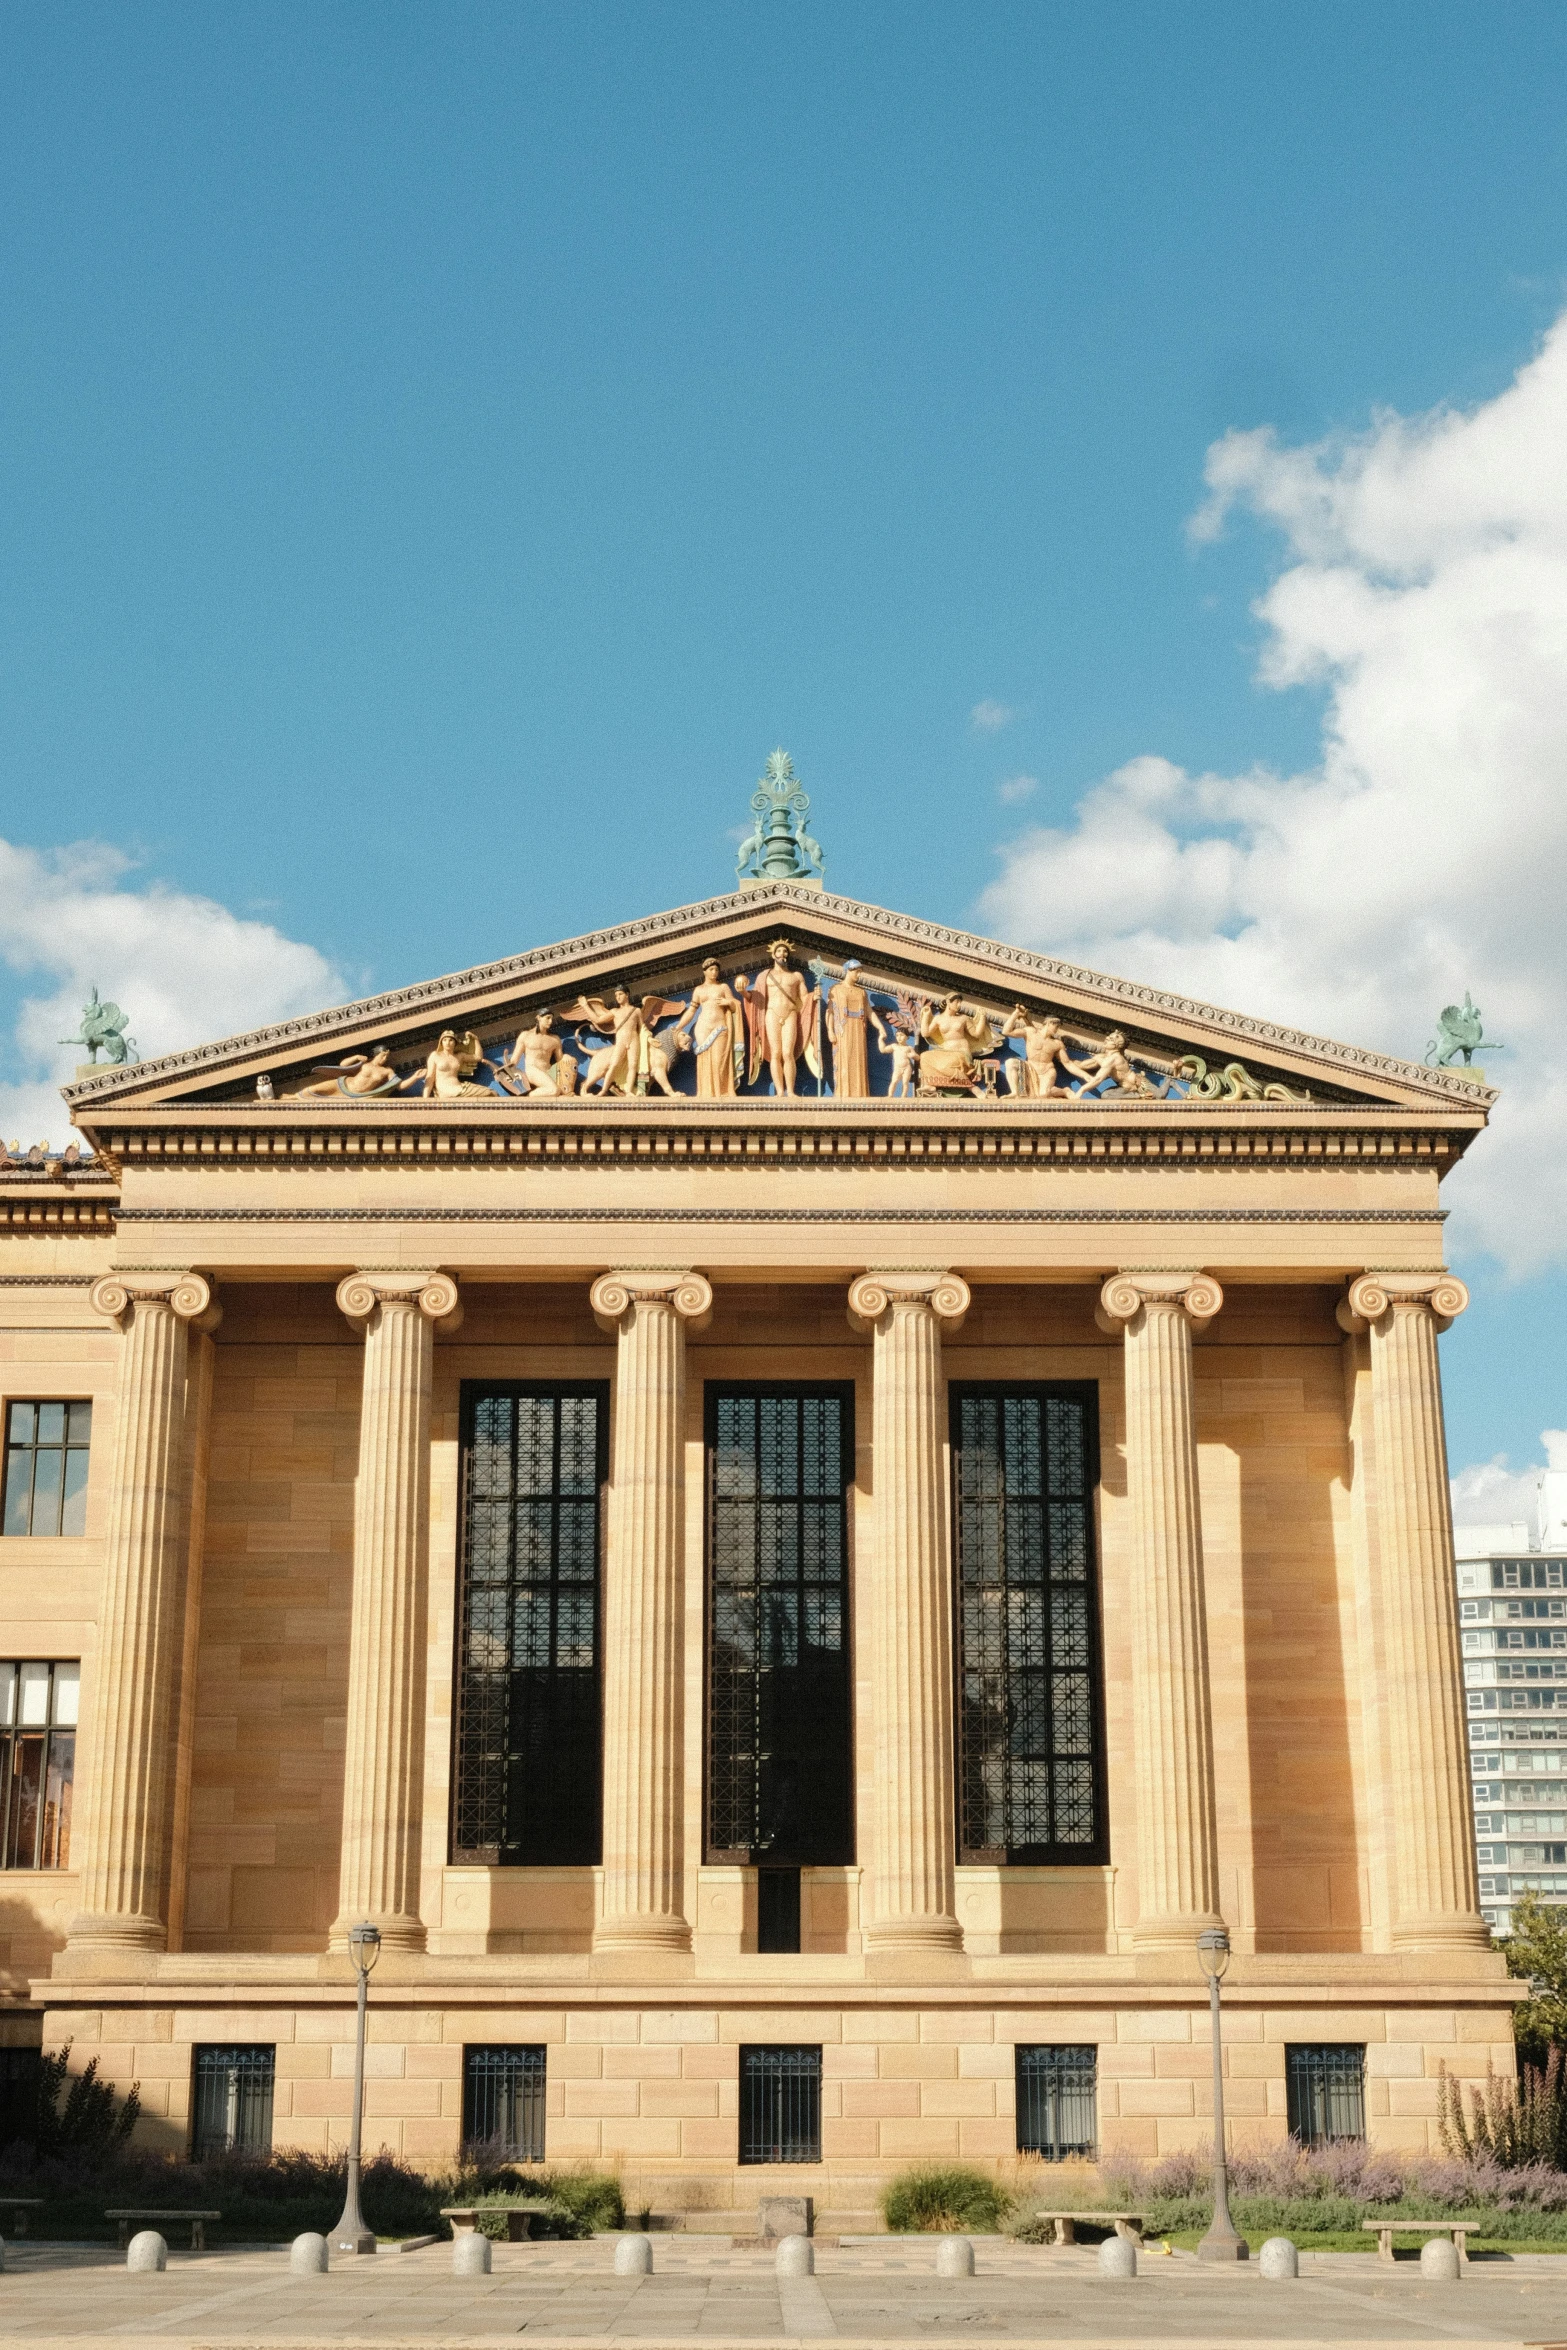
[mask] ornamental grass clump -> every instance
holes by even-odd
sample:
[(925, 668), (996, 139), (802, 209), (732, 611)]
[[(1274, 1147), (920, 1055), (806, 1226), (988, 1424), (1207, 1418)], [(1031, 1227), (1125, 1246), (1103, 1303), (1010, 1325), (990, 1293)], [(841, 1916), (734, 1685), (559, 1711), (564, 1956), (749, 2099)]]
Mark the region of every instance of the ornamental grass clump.
[(1013, 2198), (995, 2179), (976, 2169), (965, 2165), (922, 2165), (896, 2175), (881, 2195), (881, 2211), (890, 2232), (996, 2233), (1011, 2207)]
[(1470, 2161), (1487, 2157), (1505, 2169), (1516, 2170), (1539, 2162), (1567, 2170), (1567, 2081), (1564, 2077), (1562, 2047), (1551, 2045), (1543, 2069), (1525, 2062), (1516, 2080), (1497, 2076), (1488, 2061), (1485, 2088), (1470, 2087), (1467, 2115), (1462, 2085), (1448, 2075), (1444, 2063), (1439, 2069), (1439, 2134), (1450, 2157)]

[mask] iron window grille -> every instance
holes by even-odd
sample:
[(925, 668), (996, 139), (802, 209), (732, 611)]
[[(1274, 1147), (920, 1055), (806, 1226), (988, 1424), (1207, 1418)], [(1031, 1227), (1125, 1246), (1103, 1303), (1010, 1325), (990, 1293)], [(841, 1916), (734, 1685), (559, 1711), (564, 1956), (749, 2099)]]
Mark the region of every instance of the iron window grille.
[(708, 1540), (706, 1795), (706, 1858), (732, 1864), (837, 1865), (853, 1859), (847, 1496), (853, 1469), (853, 1392), (851, 1386), (710, 1386), (707, 1390)]
[(957, 1590), (958, 1826), (962, 1860), (995, 1864), (1094, 1863), (1107, 1858), (1103, 1771), (1102, 1687), (1093, 1511), (1098, 1446), (1094, 1389), (1084, 1386), (955, 1386), (951, 1395), (954, 1539)]
[(1364, 2046), (1359, 2044), (1288, 2044), (1286, 2054), (1288, 2128), (1300, 2144), (1308, 2146), (1339, 2140), (1359, 2140), (1365, 2138)]
[(271, 2044), (197, 2045), (193, 2053), (194, 2076), (192, 2149), (193, 2159), (224, 2153), (268, 2154), (272, 2146), (275, 2064), (275, 2049)]
[(1018, 2150), (1052, 2162), (1074, 2157), (1095, 2158), (1097, 2143), (1097, 2048), (1091, 2045), (1040, 2045), (1019, 2045), (1015, 2052), (1016, 2080), (1016, 2141)]
[(801, 2045), (756, 2045), (740, 2047), (740, 2164), (813, 2164), (821, 2162), (821, 2047)]
[(68, 1868), (79, 1695), (79, 1662), (0, 1662), (0, 1868), (60, 1869)]
[(17, 1401), (8, 1405), (4, 1494), (0, 1525), (5, 1536), (74, 1536), (84, 1534), (92, 1409), (91, 1401)]
[(546, 2048), (542, 2045), (472, 2045), (464, 2049), (463, 2104), (463, 2139), (465, 2147), (482, 2147), (507, 2160), (533, 2163), (545, 2160)]
[(607, 1471), (608, 1389), (603, 1383), (568, 1385), (464, 1385), (461, 1601), (456, 1671), (452, 1828), (452, 1860), (489, 1865), (594, 1865), (601, 1855), (601, 1583), (603, 1492)]

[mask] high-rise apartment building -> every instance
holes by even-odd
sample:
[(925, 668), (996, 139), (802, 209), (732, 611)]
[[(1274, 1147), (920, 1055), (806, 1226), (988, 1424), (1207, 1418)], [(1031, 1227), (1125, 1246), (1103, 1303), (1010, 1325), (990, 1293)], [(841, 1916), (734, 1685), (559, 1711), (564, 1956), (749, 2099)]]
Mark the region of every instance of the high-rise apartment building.
[(1457, 1570), (1481, 1911), (1496, 1932), (1509, 1932), (1515, 1899), (1530, 1890), (1552, 1905), (1567, 1906), (1567, 1470), (1553, 1467), (1541, 1479), (1540, 1548), (1532, 1548), (1527, 1523), (1457, 1529)]

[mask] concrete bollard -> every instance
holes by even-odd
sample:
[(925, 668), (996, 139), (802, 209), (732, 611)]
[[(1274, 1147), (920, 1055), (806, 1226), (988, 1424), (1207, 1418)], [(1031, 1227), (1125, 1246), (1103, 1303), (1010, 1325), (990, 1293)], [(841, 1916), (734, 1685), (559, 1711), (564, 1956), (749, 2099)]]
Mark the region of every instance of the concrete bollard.
[(937, 2276), (943, 2278), (973, 2277), (975, 2265), (973, 2245), (967, 2237), (961, 2236), (942, 2237), (937, 2246), (935, 2267)]
[(1288, 2237), (1272, 2237), (1264, 2242), (1259, 2252), (1259, 2268), (1261, 2276), (1267, 2279), (1297, 2279), (1300, 2272), (1297, 2249)]
[(791, 2279), (814, 2275), (814, 2248), (809, 2238), (800, 2234), (791, 2234), (779, 2239), (775, 2257), (776, 2274), (782, 2279)]
[(490, 2239), (474, 2230), (465, 2230), (454, 2235), (452, 2249), (452, 2271), (455, 2276), (474, 2276), (491, 2274), (492, 2265), (492, 2247)]
[(617, 2276), (630, 2277), (652, 2274), (653, 2269), (653, 2246), (650, 2238), (644, 2234), (628, 2234), (620, 2237), (616, 2245), (614, 2257), (614, 2272)]
[(1135, 2278), (1137, 2271), (1137, 2258), (1136, 2247), (1129, 2239), (1116, 2235), (1107, 2238), (1100, 2244), (1097, 2257), (1098, 2272), (1103, 2277), (1117, 2280)]
[(156, 2273), (166, 2270), (168, 2249), (165, 2239), (155, 2231), (142, 2231), (132, 2237), (127, 2248), (126, 2267), (129, 2273)]
[(297, 2275), (313, 2275), (327, 2272), (329, 2265), (328, 2241), (323, 2235), (306, 2232), (293, 2239), (290, 2248), (290, 2273)]
[(1432, 2236), (1420, 2249), (1419, 2264), (1423, 2281), (1456, 2283), (1461, 2276), (1457, 2245), (1448, 2237)]

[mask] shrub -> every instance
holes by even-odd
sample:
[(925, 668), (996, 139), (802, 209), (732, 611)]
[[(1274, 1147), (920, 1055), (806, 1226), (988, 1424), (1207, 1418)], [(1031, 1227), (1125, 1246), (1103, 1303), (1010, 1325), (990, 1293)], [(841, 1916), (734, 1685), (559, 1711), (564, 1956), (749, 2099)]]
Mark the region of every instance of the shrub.
[(1466, 2118), (1462, 2086), (1439, 2068), (1439, 2132), (1447, 2154), (1463, 2160), (1487, 2155), (1507, 2170), (1542, 2162), (1567, 2170), (1567, 2083), (1563, 2076), (1563, 2051), (1559, 2045), (1549, 2046), (1543, 2071), (1525, 2062), (1516, 2081), (1498, 2077), (1488, 2061), (1485, 2091), (1470, 2088), (1471, 2110)]
[(34, 2110), (24, 2138), (40, 2157), (76, 2157), (92, 2165), (110, 2161), (128, 2142), (140, 2112), (139, 2087), (134, 2084), (117, 2110), (113, 2083), (98, 2080), (98, 2057), (93, 2057), (83, 2071), (71, 2079), (69, 2072), (70, 2041), (56, 2051), (42, 2054)]
[(888, 2230), (895, 2232), (994, 2232), (1011, 2208), (1013, 2198), (997, 2181), (976, 2169), (962, 2165), (923, 2165), (901, 2173), (888, 2183), (881, 2196), (881, 2208)]

